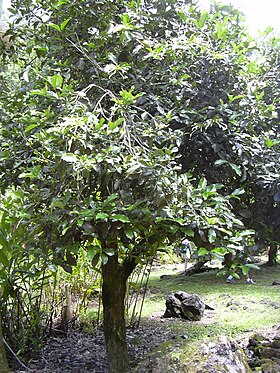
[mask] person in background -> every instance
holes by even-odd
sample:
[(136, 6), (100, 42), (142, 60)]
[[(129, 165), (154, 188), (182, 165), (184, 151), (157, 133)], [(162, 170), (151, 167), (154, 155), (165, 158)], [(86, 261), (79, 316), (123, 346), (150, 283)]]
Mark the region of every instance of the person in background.
[(186, 272), (188, 267), (188, 264), (190, 260), (191, 256), (191, 247), (189, 242), (188, 239), (184, 239), (181, 243), (179, 250), (180, 254), (184, 261), (184, 272)]

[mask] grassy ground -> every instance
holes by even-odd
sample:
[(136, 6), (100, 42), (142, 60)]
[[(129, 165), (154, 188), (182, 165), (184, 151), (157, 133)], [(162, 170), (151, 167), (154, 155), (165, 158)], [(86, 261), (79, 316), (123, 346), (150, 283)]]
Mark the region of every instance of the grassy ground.
[[(183, 264), (162, 266), (154, 269), (151, 273), (148, 286), (149, 292), (144, 304), (142, 315), (144, 321), (153, 318), (166, 323), (177, 333), (182, 334), (191, 339), (203, 339), (222, 334), (226, 334), (230, 336), (241, 338), (250, 333), (280, 325), (280, 290), (279, 286), (272, 286), (273, 280), (280, 280), (280, 265), (270, 268), (260, 265), (260, 270), (254, 270), (253, 278), (257, 285), (247, 285), (245, 275), (233, 284), (227, 284), (224, 278), (217, 277), (217, 271), (206, 272), (189, 277), (186, 277), (182, 272), (183, 268)], [(178, 290), (198, 294), (204, 302), (213, 305), (216, 309), (213, 311), (205, 311), (205, 315), (200, 322), (190, 322), (178, 319), (174, 320), (160, 319), (165, 310), (165, 300), (167, 295)], [(170, 275), (161, 280), (160, 275)]]

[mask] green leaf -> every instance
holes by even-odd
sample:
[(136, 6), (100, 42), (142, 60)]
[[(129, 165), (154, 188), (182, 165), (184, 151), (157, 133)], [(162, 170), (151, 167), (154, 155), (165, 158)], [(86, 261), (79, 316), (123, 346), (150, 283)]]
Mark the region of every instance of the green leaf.
[(241, 99), (245, 96), (241, 95), (233, 96), (229, 94), (228, 95), (230, 102), (232, 102), (238, 99)]
[(232, 221), (239, 226), (242, 227), (244, 226), (243, 222), (241, 220), (234, 218), (233, 217)]
[(228, 274), (228, 271), (226, 269), (222, 269), (218, 271), (217, 275), (218, 277), (222, 277)]
[(47, 94), (47, 90), (48, 89), (45, 88), (41, 89), (41, 92), (39, 89), (35, 89), (29, 93), (32, 95), (46, 96)]
[(54, 89), (61, 88), (63, 83), (63, 77), (60, 75), (55, 75), (51, 77), (51, 84)]
[(251, 263), (253, 264), (246, 264), (246, 265), (249, 269), (253, 269), (258, 270), (260, 269), (258, 265)]
[(1, 263), (6, 267), (10, 266), (9, 265), (9, 261), (6, 255), (2, 249), (0, 249), (0, 263)]
[(84, 209), (86, 210), (82, 210), (79, 214), (80, 217), (89, 217), (93, 218), (95, 215), (96, 210), (94, 209)]
[(69, 18), (67, 19), (61, 23), (60, 28), (61, 31), (64, 30), (64, 29), (67, 25), (71, 18)]
[(179, 16), (181, 20), (185, 22), (187, 20), (187, 16), (186, 15), (181, 8), (178, 12), (178, 16)]
[(109, 258), (108, 257), (105, 253), (102, 253), (101, 256), (101, 260), (103, 265), (106, 265), (108, 261)]
[(234, 163), (228, 162), (229, 166), (235, 171), (238, 176), (241, 176), (242, 174), (241, 168), (235, 164)]
[(127, 238), (132, 239), (134, 238), (134, 233), (133, 229), (129, 228), (125, 228), (125, 234)]
[(61, 159), (67, 162), (68, 163), (75, 163), (77, 160), (77, 158), (75, 154), (69, 153), (64, 153), (61, 157)]
[(205, 23), (209, 16), (209, 13), (205, 10), (204, 10), (201, 15), (197, 23), (198, 27), (201, 28), (203, 27)]
[(204, 189), (207, 185), (207, 180), (204, 178), (200, 179), (200, 180), (198, 184), (198, 187), (202, 189)]
[(240, 279), (240, 277), (237, 273), (233, 271), (229, 271), (230, 274), (236, 279)]
[(216, 161), (215, 161), (214, 165), (217, 166), (224, 165), (222, 164), (227, 164), (235, 171), (238, 176), (241, 176), (242, 174), (241, 168), (235, 164), (231, 162), (229, 162), (225, 160), (220, 159)]
[(279, 144), (280, 142), (280, 140), (272, 139), (273, 140), (267, 139), (266, 138), (265, 144), (268, 148), (272, 148), (274, 146)]
[(0, 245), (7, 251), (11, 250), (10, 249), (10, 246), (6, 238), (4, 232), (3, 234), (2, 230), (0, 230)]
[(53, 23), (49, 23), (48, 26), (53, 28), (60, 32), (61, 30), (59, 25)]
[(37, 122), (36, 124), (34, 123), (32, 124), (30, 124), (25, 130), (26, 133), (30, 132), (30, 131), (38, 126)]
[(111, 248), (107, 248), (102, 251), (108, 255), (108, 256), (112, 256), (115, 255), (116, 251), (115, 249)]
[(220, 159), (218, 161), (217, 159), (214, 163), (215, 166), (219, 166), (224, 164), (228, 164), (228, 161)]
[(130, 222), (129, 218), (125, 215), (119, 214), (114, 214), (111, 216), (112, 220), (120, 221), (124, 223), (129, 222)]
[(255, 235), (255, 231), (251, 229), (246, 229), (248, 230), (244, 230), (239, 233), (241, 237), (246, 236)]
[(117, 126), (123, 123), (124, 122), (124, 118), (122, 117), (118, 118), (115, 122), (117, 125)]
[(71, 227), (72, 226), (68, 226), (66, 227), (62, 230), (62, 231), (61, 235), (64, 236)]
[(230, 197), (236, 197), (245, 193), (244, 189), (238, 188), (239, 189), (235, 189), (231, 194)]
[(116, 193), (111, 194), (109, 197), (107, 197), (103, 204), (103, 206), (109, 206), (107, 205), (111, 204), (111, 202), (118, 198), (118, 194)]
[(55, 208), (55, 207), (63, 209), (65, 207), (65, 203), (62, 200), (58, 199), (53, 199), (51, 203), (51, 208)]
[(105, 121), (105, 120), (106, 119), (102, 118), (98, 121), (100, 122), (95, 122), (95, 128), (98, 130), (104, 125)]
[(224, 259), (223, 255), (221, 255), (211, 251), (211, 253), (212, 257), (218, 259), (220, 261), (222, 261)]
[(183, 228), (184, 233), (186, 233), (186, 235), (190, 237), (194, 237), (194, 231), (190, 228), (186, 227), (188, 228)]
[(42, 166), (38, 165), (31, 168), (27, 168), (28, 172), (24, 172), (22, 173), (17, 177), (22, 178), (38, 179), (40, 173), (41, 167)]
[(242, 273), (245, 275), (247, 275), (249, 271), (249, 270), (248, 266), (244, 265), (242, 266), (241, 267)]
[(170, 254), (170, 251), (166, 248), (161, 248), (157, 249), (157, 252), (161, 252), (165, 253)]
[(210, 251), (212, 252), (210, 253), (216, 253), (222, 255), (224, 255), (226, 253), (226, 249), (225, 249), (221, 247), (216, 247)]
[(100, 249), (99, 247), (94, 245), (95, 246), (90, 246), (88, 250), (87, 251), (87, 255), (88, 259), (92, 260), (96, 255)]
[(95, 219), (98, 220), (102, 220), (107, 219), (109, 215), (106, 213), (100, 212), (96, 214)]
[(77, 220), (77, 224), (80, 228), (84, 223), (84, 220)]
[(210, 253), (209, 252), (206, 248), (201, 247), (200, 249), (199, 247), (198, 254), (199, 257), (204, 256)]
[(264, 94), (264, 91), (260, 91), (262, 92), (259, 94), (256, 93), (256, 97), (257, 101), (259, 101), (263, 98)]
[(96, 267), (99, 261), (100, 254), (98, 252), (97, 255), (96, 253), (94, 257), (93, 257), (91, 262), (92, 266), (92, 267)]
[(110, 130), (114, 130), (117, 127), (122, 123), (124, 122), (124, 118), (118, 118), (115, 122), (109, 121), (108, 125), (109, 125)]
[(216, 239), (216, 231), (214, 229), (210, 228), (208, 232), (208, 238), (210, 243), (214, 243)]

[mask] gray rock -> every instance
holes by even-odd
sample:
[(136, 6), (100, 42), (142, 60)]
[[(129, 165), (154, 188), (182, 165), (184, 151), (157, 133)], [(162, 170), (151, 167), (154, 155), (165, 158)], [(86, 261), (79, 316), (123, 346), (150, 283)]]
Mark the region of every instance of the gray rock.
[(203, 317), (205, 309), (205, 303), (195, 294), (189, 294), (185, 296), (184, 297), (181, 303), (181, 307), (183, 315), (183, 319), (184, 318), (188, 320), (197, 321), (201, 319)]
[(193, 343), (184, 342), (179, 346), (173, 342), (163, 344), (158, 347), (157, 351), (152, 354), (139, 365), (134, 371), (136, 373), (163, 373), (161, 372), (170, 373), (242, 373), (250, 373), (251, 371), (244, 353), (234, 340), (222, 336), (217, 339), (211, 340), (204, 343), (199, 342)]
[(171, 317), (180, 318), (192, 321), (196, 321), (200, 320), (203, 316), (205, 309), (205, 304), (198, 295), (194, 294), (190, 294), (182, 291), (178, 291), (173, 294), (169, 295), (166, 300), (166, 310), (163, 316), (167, 318)]
[(277, 328), (275, 333), (274, 331), (271, 336), (269, 332), (267, 335), (257, 334), (252, 335), (249, 339), (249, 343), (246, 350), (250, 353), (247, 355), (249, 359), (249, 363), (254, 369), (262, 372), (263, 373), (276, 373), (280, 372), (280, 334)]

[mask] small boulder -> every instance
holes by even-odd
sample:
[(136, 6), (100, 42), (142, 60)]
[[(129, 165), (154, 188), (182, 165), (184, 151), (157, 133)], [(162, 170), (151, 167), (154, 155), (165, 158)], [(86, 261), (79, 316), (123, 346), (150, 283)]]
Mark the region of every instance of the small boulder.
[(280, 372), (280, 335), (277, 331), (273, 333), (270, 332), (266, 335), (259, 334), (255, 334), (250, 337), (246, 352), (249, 358), (249, 364), (253, 369), (261, 371), (265, 373), (276, 373)]
[(236, 341), (225, 336), (218, 337), (220, 338), (209, 340), (204, 343), (200, 341), (190, 343), (183, 341), (180, 343), (172, 341), (164, 343), (158, 346), (157, 350), (153, 352), (139, 364), (137, 368), (132, 372), (139, 373), (144, 373), (148, 372), (153, 373), (171, 372), (182, 373), (251, 373), (244, 351), (238, 345)]
[(182, 291), (178, 291), (173, 294), (169, 295), (166, 300), (166, 310), (163, 317), (168, 318), (172, 317), (185, 319), (192, 321), (198, 321), (203, 317), (205, 309), (205, 304), (198, 295), (194, 294), (190, 294)]

